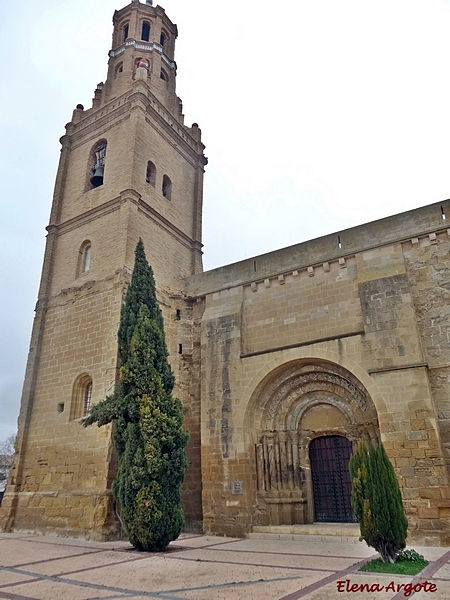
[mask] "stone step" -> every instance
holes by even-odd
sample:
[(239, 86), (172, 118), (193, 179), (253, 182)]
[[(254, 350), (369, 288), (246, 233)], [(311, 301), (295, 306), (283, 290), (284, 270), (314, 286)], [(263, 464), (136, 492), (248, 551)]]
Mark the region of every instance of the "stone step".
[(360, 532), (359, 525), (355, 523), (312, 523), (314, 524), (296, 525), (262, 526), (254, 526), (252, 532), (247, 536), (251, 539), (274, 539), (298, 541), (306, 540), (310, 541), (331, 542), (359, 542)]

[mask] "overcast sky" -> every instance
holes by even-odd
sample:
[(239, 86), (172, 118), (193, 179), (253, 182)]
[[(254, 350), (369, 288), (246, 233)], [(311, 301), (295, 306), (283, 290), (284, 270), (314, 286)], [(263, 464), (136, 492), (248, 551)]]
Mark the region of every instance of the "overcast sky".
[[(204, 267), (208, 269), (450, 197), (450, 0), (243, 0), (234, 3), (209, 0), (168, 0), (162, 5), (179, 30), (176, 50), (178, 95), (182, 98), (187, 125), (199, 122), (210, 164), (206, 168), (204, 206)], [(90, 106), (95, 84), (105, 79), (111, 39), (113, 11), (126, 5), (118, 0), (0, 0), (1, 83), (0, 108), (1, 179), (0, 396), (0, 440), (15, 429), (44, 250), (45, 236), (59, 154), (59, 140), (76, 104)]]

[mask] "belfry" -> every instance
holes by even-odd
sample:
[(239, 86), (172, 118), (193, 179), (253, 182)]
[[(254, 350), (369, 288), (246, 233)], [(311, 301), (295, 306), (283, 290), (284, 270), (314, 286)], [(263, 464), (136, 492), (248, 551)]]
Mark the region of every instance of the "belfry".
[[(156, 277), (160, 305), (164, 316), (168, 346), (177, 383), (176, 393), (189, 403), (185, 421), (192, 433), (189, 452), (190, 476), (200, 481), (198, 422), (194, 398), (198, 396), (195, 379), (191, 376), (192, 362), (191, 306), (183, 301), (184, 278), (202, 271), (201, 232), (203, 172), (206, 161), (199, 126), (185, 126), (181, 100), (175, 93), (176, 65), (174, 58), (177, 29), (161, 7), (135, 0), (113, 15), (114, 28), (106, 81), (97, 85), (91, 109), (77, 106), (62, 138), (62, 147), (48, 231), (47, 242), (19, 419), (19, 453), (2, 507), (2, 524), (8, 527), (45, 529), (77, 535), (90, 531), (93, 537), (106, 538), (115, 534), (116, 524), (110, 487), (115, 468), (109, 429), (82, 428), (79, 423), (89, 406), (109, 394), (116, 379), (117, 331), (121, 303), (134, 261), (134, 247), (141, 236)], [(186, 481), (185, 511), (188, 522), (201, 523), (200, 487)]]
[(433, 545), (450, 545), (450, 230), (446, 225), (450, 199), (202, 273), (202, 214), (203, 174), (206, 163), (199, 125), (186, 126), (175, 87), (176, 64), (174, 58), (177, 29), (160, 6), (134, 1), (116, 13), (106, 81), (97, 85), (91, 109), (77, 105), (63, 138), (19, 419), (18, 451), (0, 512), (0, 526), (6, 530), (49, 532), (104, 540), (116, 537), (119, 531), (111, 489), (116, 467), (109, 427), (83, 429), (79, 420), (114, 388), (117, 370), (117, 331), (121, 306), (130, 275), (136, 243), (141, 237), (154, 273), (176, 385), (174, 393), (182, 400), (190, 440), (183, 500), (187, 528), (231, 536), (270, 531), (274, 525), (292, 533), (299, 526), (317, 523), (352, 523), (348, 459), (357, 440), (382, 441), (398, 477), (409, 526), (409, 541)]

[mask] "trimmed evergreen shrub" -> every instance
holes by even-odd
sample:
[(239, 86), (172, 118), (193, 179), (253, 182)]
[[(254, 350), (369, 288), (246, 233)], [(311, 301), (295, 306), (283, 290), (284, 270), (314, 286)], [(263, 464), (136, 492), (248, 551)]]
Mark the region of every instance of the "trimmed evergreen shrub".
[(361, 538), (365, 540), (367, 544), (379, 552), (384, 562), (394, 563), (398, 554), (406, 545), (407, 530), (408, 524), (405, 514), (398, 482), (393, 468), (381, 443), (377, 445), (367, 445), (361, 441), (350, 459), (349, 467), (352, 480), (352, 507), (360, 524)]
[(115, 393), (92, 407), (90, 414), (83, 421), (84, 426), (96, 423), (99, 427), (113, 421), (113, 439), (118, 458), (118, 473), (112, 489), (118, 504), (120, 517), (126, 528), (131, 544), (139, 550), (152, 551), (163, 551), (171, 541), (179, 536), (184, 521), (181, 505), (181, 489), (187, 465), (185, 449), (190, 434), (182, 428), (183, 419), (181, 401), (172, 396), (174, 377), (167, 359), (168, 354), (165, 340), (162, 315), (156, 299), (155, 285), (152, 270), (146, 259), (143, 243), (139, 240), (135, 253), (135, 263), (131, 281), (122, 310), (118, 335), (119, 377)]

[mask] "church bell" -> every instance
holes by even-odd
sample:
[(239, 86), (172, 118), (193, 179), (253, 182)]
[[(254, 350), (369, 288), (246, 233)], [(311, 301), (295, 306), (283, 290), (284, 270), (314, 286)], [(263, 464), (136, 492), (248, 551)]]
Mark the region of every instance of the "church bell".
[(90, 178), (90, 182), (93, 187), (97, 187), (103, 184), (104, 170), (104, 166), (96, 165), (98, 166), (93, 167), (92, 170), (92, 177)]

